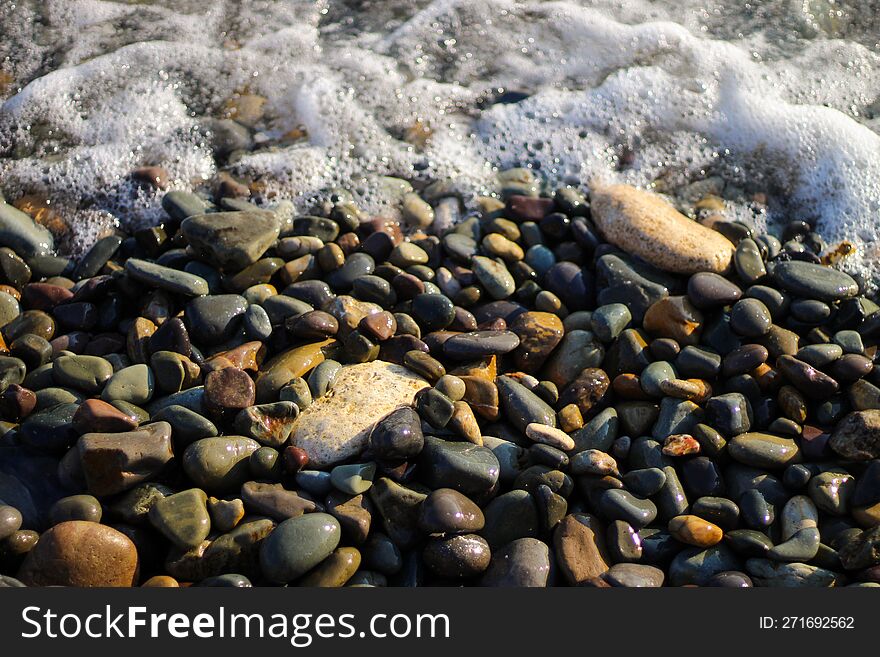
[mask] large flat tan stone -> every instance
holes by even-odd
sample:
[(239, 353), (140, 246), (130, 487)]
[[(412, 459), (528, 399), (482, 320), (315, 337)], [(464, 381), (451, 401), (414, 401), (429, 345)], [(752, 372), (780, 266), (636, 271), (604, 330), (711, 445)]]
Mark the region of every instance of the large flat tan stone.
[(330, 391), (323, 397), (312, 403), (297, 419), (290, 439), (292, 444), (301, 448), (309, 455), (309, 467), (323, 467), (343, 461), (361, 452), (366, 445), (369, 433), (375, 423), (396, 408), (403, 405), (411, 405), (417, 392), (429, 386), (428, 382), (404, 367), (383, 361), (375, 361), (368, 363), (344, 366), (339, 373)]

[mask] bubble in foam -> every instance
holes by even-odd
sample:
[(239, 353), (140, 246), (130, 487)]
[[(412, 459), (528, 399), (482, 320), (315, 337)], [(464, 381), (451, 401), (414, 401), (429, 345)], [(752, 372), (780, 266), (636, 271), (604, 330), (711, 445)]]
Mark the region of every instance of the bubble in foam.
[[(16, 80), (0, 113), (0, 171), (7, 197), (38, 191), (49, 195), (74, 229), (68, 248), (78, 253), (107, 228), (107, 215), (126, 229), (160, 221), (160, 193), (131, 182), (131, 169), (147, 164), (165, 167), (174, 189), (204, 188), (220, 167), (259, 184), (258, 204), (290, 199), (301, 212), (333, 188), (351, 189), (368, 213), (392, 212), (398, 196), (381, 178), (391, 174), (416, 181), (451, 180), (469, 203), (475, 194), (494, 192), (497, 169), (527, 165), (549, 181), (588, 187), (592, 178), (619, 180), (686, 197), (706, 178), (721, 178), (729, 216), (761, 227), (797, 217), (813, 221), (828, 241), (854, 240), (860, 255), (845, 262), (848, 269), (876, 276), (880, 167), (876, 113), (880, 68), (869, 19), (859, 2), (837, 3), (831, 14), (820, 0), (803, 3), (773, 0), (748, 11), (694, 0), (555, 2), (484, 0), (387, 1), (379, 4), (234, 0), (136, 3), (83, 0), (23, 1), (16, 11), (0, 10), (4, 69)], [(253, 130), (258, 148), (226, 162), (214, 160), (206, 117), (220, 117), (238, 93), (264, 96), (264, 114)], [(752, 201), (755, 191), (769, 193), (770, 210)], [(506, 91), (519, 92), (519, 102), (493, 102)]]

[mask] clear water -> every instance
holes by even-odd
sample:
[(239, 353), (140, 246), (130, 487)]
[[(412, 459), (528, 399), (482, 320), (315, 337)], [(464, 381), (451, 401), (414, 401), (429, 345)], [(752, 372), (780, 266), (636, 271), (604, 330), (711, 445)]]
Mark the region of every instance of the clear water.
[(134, 185), (128, 174), (139, 165), (160, 165), (169, 171), (172, 189), (195, 189), (218, 170), (200, 123), (205, 116), (222, 116), (242, 93), (265, 97), (263, 116), (254, 127), (259, 147), (231, 164), (233, 174), (259, 182), (258, 203), (290, 199), (301, 209), (336, 186), (351, 189), (369, 212), (395, 212), (399, 187), (382, 183), (382, 176), (451, 181), (471, 204), (474, 195), (495, 190), (497, 170), (519, 165), (536, 169), (549, 184), (567, 183), (588, 189), (592, 180), (621, 180), (673, 194), (683, 207), (708, 191), (724, 194), (730, 215), (762, 226), (797, 217), (814, 222), (830, 244), (848, 238), (859, 248), (845, 266), (875, 277), (880, 269), (880, 4), (874, 0), (778, 0), (714, 3), (703, 0), (524, 2), (493, 0), (164, 0), (158, 1), (0, 0), (0, 186), (10, 200), (24, 193), (46, 196), (73, 231), (66, 248), (76, 253), (113, 226), (136, 227), (161, 219), (160, 194)]

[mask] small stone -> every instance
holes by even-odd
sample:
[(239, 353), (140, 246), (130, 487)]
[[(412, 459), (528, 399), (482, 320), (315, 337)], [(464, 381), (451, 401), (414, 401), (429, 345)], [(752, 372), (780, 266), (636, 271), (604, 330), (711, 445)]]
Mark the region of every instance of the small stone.
[(133, 279), (154, 287), (168, 291), (172, 293), (190, 296), (197, 296), (209, 294), (210, 289), (207, 281), (199, 276), (144, 260), (129, 257), (125, 265), (125, 272)]
[(866, 460), (880, 458), (880, 410), (872, 409), (852, 412), (842, 419), (835, 428), (828, 443), (832, 450), (845, 458), (855, 460)]
[(219, 410), (227, 410), (238, 411), (253, 405), (255, 400), (255, 387), (253, 381), (246, 371), (233, 367), (229, 367), (211, 372), (205, 377), (205, 402), (209, 408)]
[(666, 271), (687, 274), (702, 272), (726, 273), (730, 268), (735, 247), (720, 234), (688, 219), (660, 196), (621, 184), (591, 189), (590, 197), (592, 218), (605, 239), (623, 249)]
[(572, 514), (565, 517), (557, 526), (553, 534), (553, 540), (560, 571), (568, 583), (574, 586), (581, 585), (608, 571), (610, 567), (604, 538), (605, 528), (596, 517), (588, 514)]
[(526, 426), (525, 431), (526, 436), (535, 442), (553, 446), (564, 451), (572, 451), (575, 447), (575, 443), (573, 439), (563, 431), (547, 425), (538, 423), (531, 423)]
[(152, 525), (177, 547), (185, 550), (199, 545), (208, 536), (210, 529), (210, 520), (206, 505), (207, 497), (203, 490), (194, 488), (162, 498), (155, 503), (150, 509), (149, 518)]
[(426, 435), (425, 445), (419, 457), (419, 462), (424, 467), (422, 481), (431, 488), (453, 488), (470, 497), (479, 499), (494, 489), (498, 479), (500, 466), (492, 451), (485, 447), (466, 443), (450, 442)]
[(129, 489), (140, 483), (148, 480), (158, 474), (173, 457), (171, 445), (171, 426), (166, 422), (155, 422), (134, 431), (119, 433), (88, 433), (81, 436), (77, 445), (82, 470), (89, 492), (98, 497), (115, 494)]
[(214, 345), (222, 343), (232, 338), (239, 328), (243, 316), (247, 310), (248, 304), (244, 297), (233, 294), (207, 296), (195, 299), (187, 304), (185, 312), (186, 325), (193, 340), (200, 344)]
[(719, 543), (723, 537), (723, 532), (720, 527), (695, 515), (681, 515), (671, 519), (668, 524), (668, 529), (671, 535), (678, 540), (687, 544), (705, 548)]
[(511, 322), (510, 330), (519, 337), (519, 345), (513, 352), (517, 365), (525, 371), (533, 372), (540, 368), (563, 338), (564, 332), (562, 322), (558, 316), (551, 313), (530, 311), (522, 313)]
[(299, 582), (299, 586), (306, 587), (338, 588), (344, 586), (358, 570), (361, 562), (361, 554), (356, 548), (348, 547), (342, 547), (336, 549), (320, 564)]
[(94, 497), (90, 495), (75, 495), (60, 499), (49, 509), (49, 524), (53, 526), (68, 521), (78, 520), (99, 523), (102, 517), (102, 508), (100, 502)]
[(491, 297), (495, 299), (504, 299), (513, 294), (516, 286), (514, 279), (504, 264), (483, 256), (474, 256), (471, 263), (475, 274), (480, 283), (484, 286)]
[(108, 403), (97, 399), (88, 399), (82, 403), (72, 418), (72, 425), (79, 433), (98, 432), (108, 433), (129, 431), (137, 428), (138, 420), (130, 416)]
[(651, 523), (657, 515), (657, 507), (651, 500), (638, 498), (627, 491), (619, 489), (609, 489), (602, 492), (599, 498), (599, 509), (606, 518), (617, 520), (623, 520), (636, 528), (641, 528)]
[(661, 587), (665, 578), (665, 573), (659, 568), (646, 564), (624, 563), (616, 563), (602, 576), (611, 586), (633, 588), (652, 588)]
[(200, 487), (208, 492), (236, 490), (250, 477), (248, 461), (250, 455), (260, 447), (259, 443), (249, 438), (232, 436), (202, 438), (190, 444), (183, 453), (182, 462), (183, 469), (189, 478)]
[(468, 498), (456, 490), (445, 488), (441, 488), (430, 493), (420, 507), (418, 523), (421, 529), (429, 534), (440, 533), (464, 533), (480, 531), (486, 522), (482, 510)]
[(730, 312), (730, 327), (738, 334), (750, 338), (757, 338), (766, 334), (770, 329), (772, 322), (770, 313), (766, 306), (759, 300), (751, 298), (737, 300)]
[(108, 526), (86, 521), (69, 521), (56, 525), (42, 534), (38, 543), (28, 554), (18, 574), (18, 578), (28, 586), (122, 587), (133, 587), (137, 581), (139, 561), (136, 547), (127, 536)]
[(733, 437), (728, 443), (727, 450), (731, 457), (743, 464), (758, 468), (780, 469), (792, 463), (798, 463), (801, 458), (800, 451), (796, 442), (791, 439), (766, 433), (755, 432), (751, 433), (744, 433)]
[(152, 370), (145, 364), (136, 364), (115, 372), (106, 383), (102, 392), (102, 398), (106, 401), (124, 401), (138, 405), (142, 405), (150, 401), (153, 395), (155, 384)]
[(186, 218), (181, 225), (181, 230), (186, 237), (189, 244), (200, 256), (222, 268), (228, 268), (237, 271), (257, 261), (278, 238), (280, 224), (274, 213), (260, 210), (252, 211), (224, 212), (198, 215)]
[(428, 386), (427, 382), (401, 366), (379, 361), (343, 367), (336, 379), (332, 395), (316, 400), (305, 411), (301, 412), (295, 424), (291, 442), (308, 453), (310, 461), (317, 467), (331, 465), (360, 453), (367, 443), (370, 430), (377, 421), (399, 406), (412, 404), (416, 392)]
[(858, 285), (854, 279), (848, 275), (833, 268), (806, 262), (793, 260), (786, 262), (779, 262), (773, 271), (773, 277), (782, 288), (802, 298), (832, 302), (841, 300), (858, 294)]
[(422, 557), (427, 567), (439, 576), (447, 578), (461, 578), (472, 577), (481, 573), (489, 566), (491, 556), (489, 547), (482, 537), (471, 534), (430, 538), (423, 551)]
[(643, 324), (646, 331), (655, 335), (672, 338), (682, 345), (695, 345), (699, 342), (703, 327), (703, 317), (701, 312), (691, 304), (686, 296), (676, 296), (663, 298), (650, 306), (645, 313)]
[(57, 385), (76, 389), (91, 395), (100, 393), (106, 383), (113, 374), (112, 365), (106, 359), (95, 356), (77, 355), (60, 356), (53, 362), (52, 376)]
[(632, 320), (632, 316), (629, 309), (626, 305), (619, 303), (614, 303), (601, 306), (594, 311), (591, 318), (593, 333), (603, 342), (610, 342), (616, 338), (627, 326)]
[(363, 463), (361, 464), (351, 464), (339, 465), (333, 468), (330, 473), (331, 479), (331, 483), (339, 490), (350, 495), (358, 495), (367, 491), (372, 485), (376, 472), (376, 463)]
[(545, 587), (552, 584), (552, 573), (553, 561), (550, 549), (546, 544), (539, 540), (527, 537), (512, 541), (493, 552), (490, 564), (481, 580), (481, 586), (494, 587)]
[(210, 497), (207, 501), (207, 507), (209, 514), (211, 527), (217, 531), (225, 533), (230, 531), (238, 525), (245, 515), (245, 508), (242, 500), (238, 498), (227, 500)]
[(296, 579), (324, 561), (338, 546), (341, 536), (341, 529), (337, 520), (328, 514), (320, 513), (312, 513), (283, 521), (262, 543), (259, 555), (260, 565), (263, 573), (271, 582), (286, 583)]
[(473, 360), (489, 356), (505, 354), (515, 349), (520, 343), (519, 337), (511, 331), (473, 331), (473, 332), (454, 335), (444, 342), (443, 349), (445, 356), (457, 360)]
[(282, 484), (273, 484), (250, 481), (241, 486), (241, 499), (246, 508), (253, 513), (268, 516), (277, 521), (281, 521), (315, 511), (319, 507), (314, 501), (296, 491), (285, 489)]
[(716, 273), (708, 272), (698, 272), (689, 278), (687, 286), (687, 295), (695, 307), (702, 309), (721, 307), (733, 304), (742, 297), (742, 290), (734, 283)]
[(532, 392), (509, 376), (501, 376), (496, 379), (499, 396), (505, 413), (509, 421), (515, 426), (524, 432), (529, 424), (536, 423), (555, 428), (555, 413), (549, 405)]
[(292, 431), (299, 412), (295, 403), (288, 401), (281, 401), (274, 403), (250, 406), (239, 411), (234, 422), (234, 429), (239, 434), (253, 439), (264, 445), (275, 447), (283, 446), (287, 441)]
[(424, 444), (424, 438), (421, 428), (420, 419), (411, 407), (406, 406), (393, 411), (379, 421), (370, 433), (368, 440), (369, 447), (380, 459), (399, 460), (411, 458), (419, 454)]

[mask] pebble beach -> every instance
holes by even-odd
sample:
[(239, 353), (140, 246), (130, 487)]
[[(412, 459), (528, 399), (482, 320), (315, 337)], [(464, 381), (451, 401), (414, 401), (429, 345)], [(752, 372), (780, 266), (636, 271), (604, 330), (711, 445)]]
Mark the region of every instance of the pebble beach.
[[(0, 275), (0, 586), (131, 587), (880, 587), (880, 317), (875, 184), (847, 174), (875, 167), (873, 115), (846, 91), (825, 103), (860, 110), (815, 110), (806, 138), (790, 104), (764, 115), (725, 92), (726, 76), (704, 85), (710, 126), (661, 94), (648, 104), (630, 94), (666, 78), (631, 78), (629, 60), (595, 87), (607, 95), (577, 108), (538, 83), (539, 65), (515, 85), (499, 84), (515, 55), (498, 58), (497, 70), (472, 73), (455, 50), (478, 38), (459, 25), (437, 86), (423, 85), (435, 56), (426, 44), (380, 110), (361, 99), (364, 114), (388, 119), (381, 131), (352, 110), (351, 94), (326, 109), (309, 101), (313, 80), (272, 61), (273, 84), (258, 56), (315, 56), (302, 33), (286, 45), (229, 28), (222, 45), (239, 66), (204, 99), (194, 95), (128, 113), (121, 107), (180, 89), (128, 87), (89, 101), (91, 74), (113, 83), (126, 53), (169, 76), (163, 43), (132, 16), (132, 43), (74, 65), (83, 88), (71, 106), (56, 85), (65, 68), (33, 74), (45, 51), (0, 66)], [(376, 22), (394, 26), (377, 45), (369, 18), (356, 15), (357, 52), (389, 58), (453, 14), (508, 21), (521, 56), (556, 58), (560, 15), (595, 30), (594, 43), (674, 43), (679, 56), (741, 65), (727, 40), (707, 45), (670, 23), (616, 23), (593, 7), (538, 2), (527, 25), (550, 26), (544, 43), (516, 32), (528, 10), (482, 2), (425, 7), (407, 19), (377, 10)], [(320, 27), (340, 7), (316, 2), (290, 25)], [(836, 176), (816, 173), (833, 167), (831, 134), (851, 137)], [(90, 111), (110, 127), (124, 116), (132, 128), (89, 131)], [(783, 147), (753, 128), (772, 114)], [(231, 68), (204, 51), (205, 68), (185, 71), (198, 82), (210, 67)], [(846, 50), (875, 61), (863, 33)], [(738, 160), (713, 139), (759, 152)], [(365, 89), (382, 77), (379, 66), (355, 79)], [(275, 94), (288, 78), (297, 80), (295, 100)], [(468, 75), (495, 85), (478, 94)], [(619, 107), (624, 100), (643, 114), (633, 119)], [(416, 102), (417, 114), (389, 106)], [(158, 2), (130, 11), (159, 13)], [(16, 76), (32, 80), (9, 93)]]
[(310, 214), (283, 219), (238, 197), (221, 197), (217, 206), (192, 193), (168, 192), (161, 201), (169, 217), (156, 227), (101, 239), (78, 261), (54, 255), (52, 234), (11, 204), (0, 205), (2, 440), (0, 444), (0, 572), (6, 585), (117, 586), (669, 586), (878, 586), (880, 582), (880, 391), (874, 365), (880, 333), (880, 310), (853, 278), (822, 261), (831, 250), (802, 220), (789, 223), (780, 239), (705, 211), (690, 219), (658, 195), (622, 184), (592, 189), (588, 197), (570, 187), (542, 197), (530, 170), (503, 171), (498, 197), (481, 198), (482, 211), (435, 235), (432, 229), (443, 186), (406, 193), (402, 222), (365, 218), (345, 194)]

